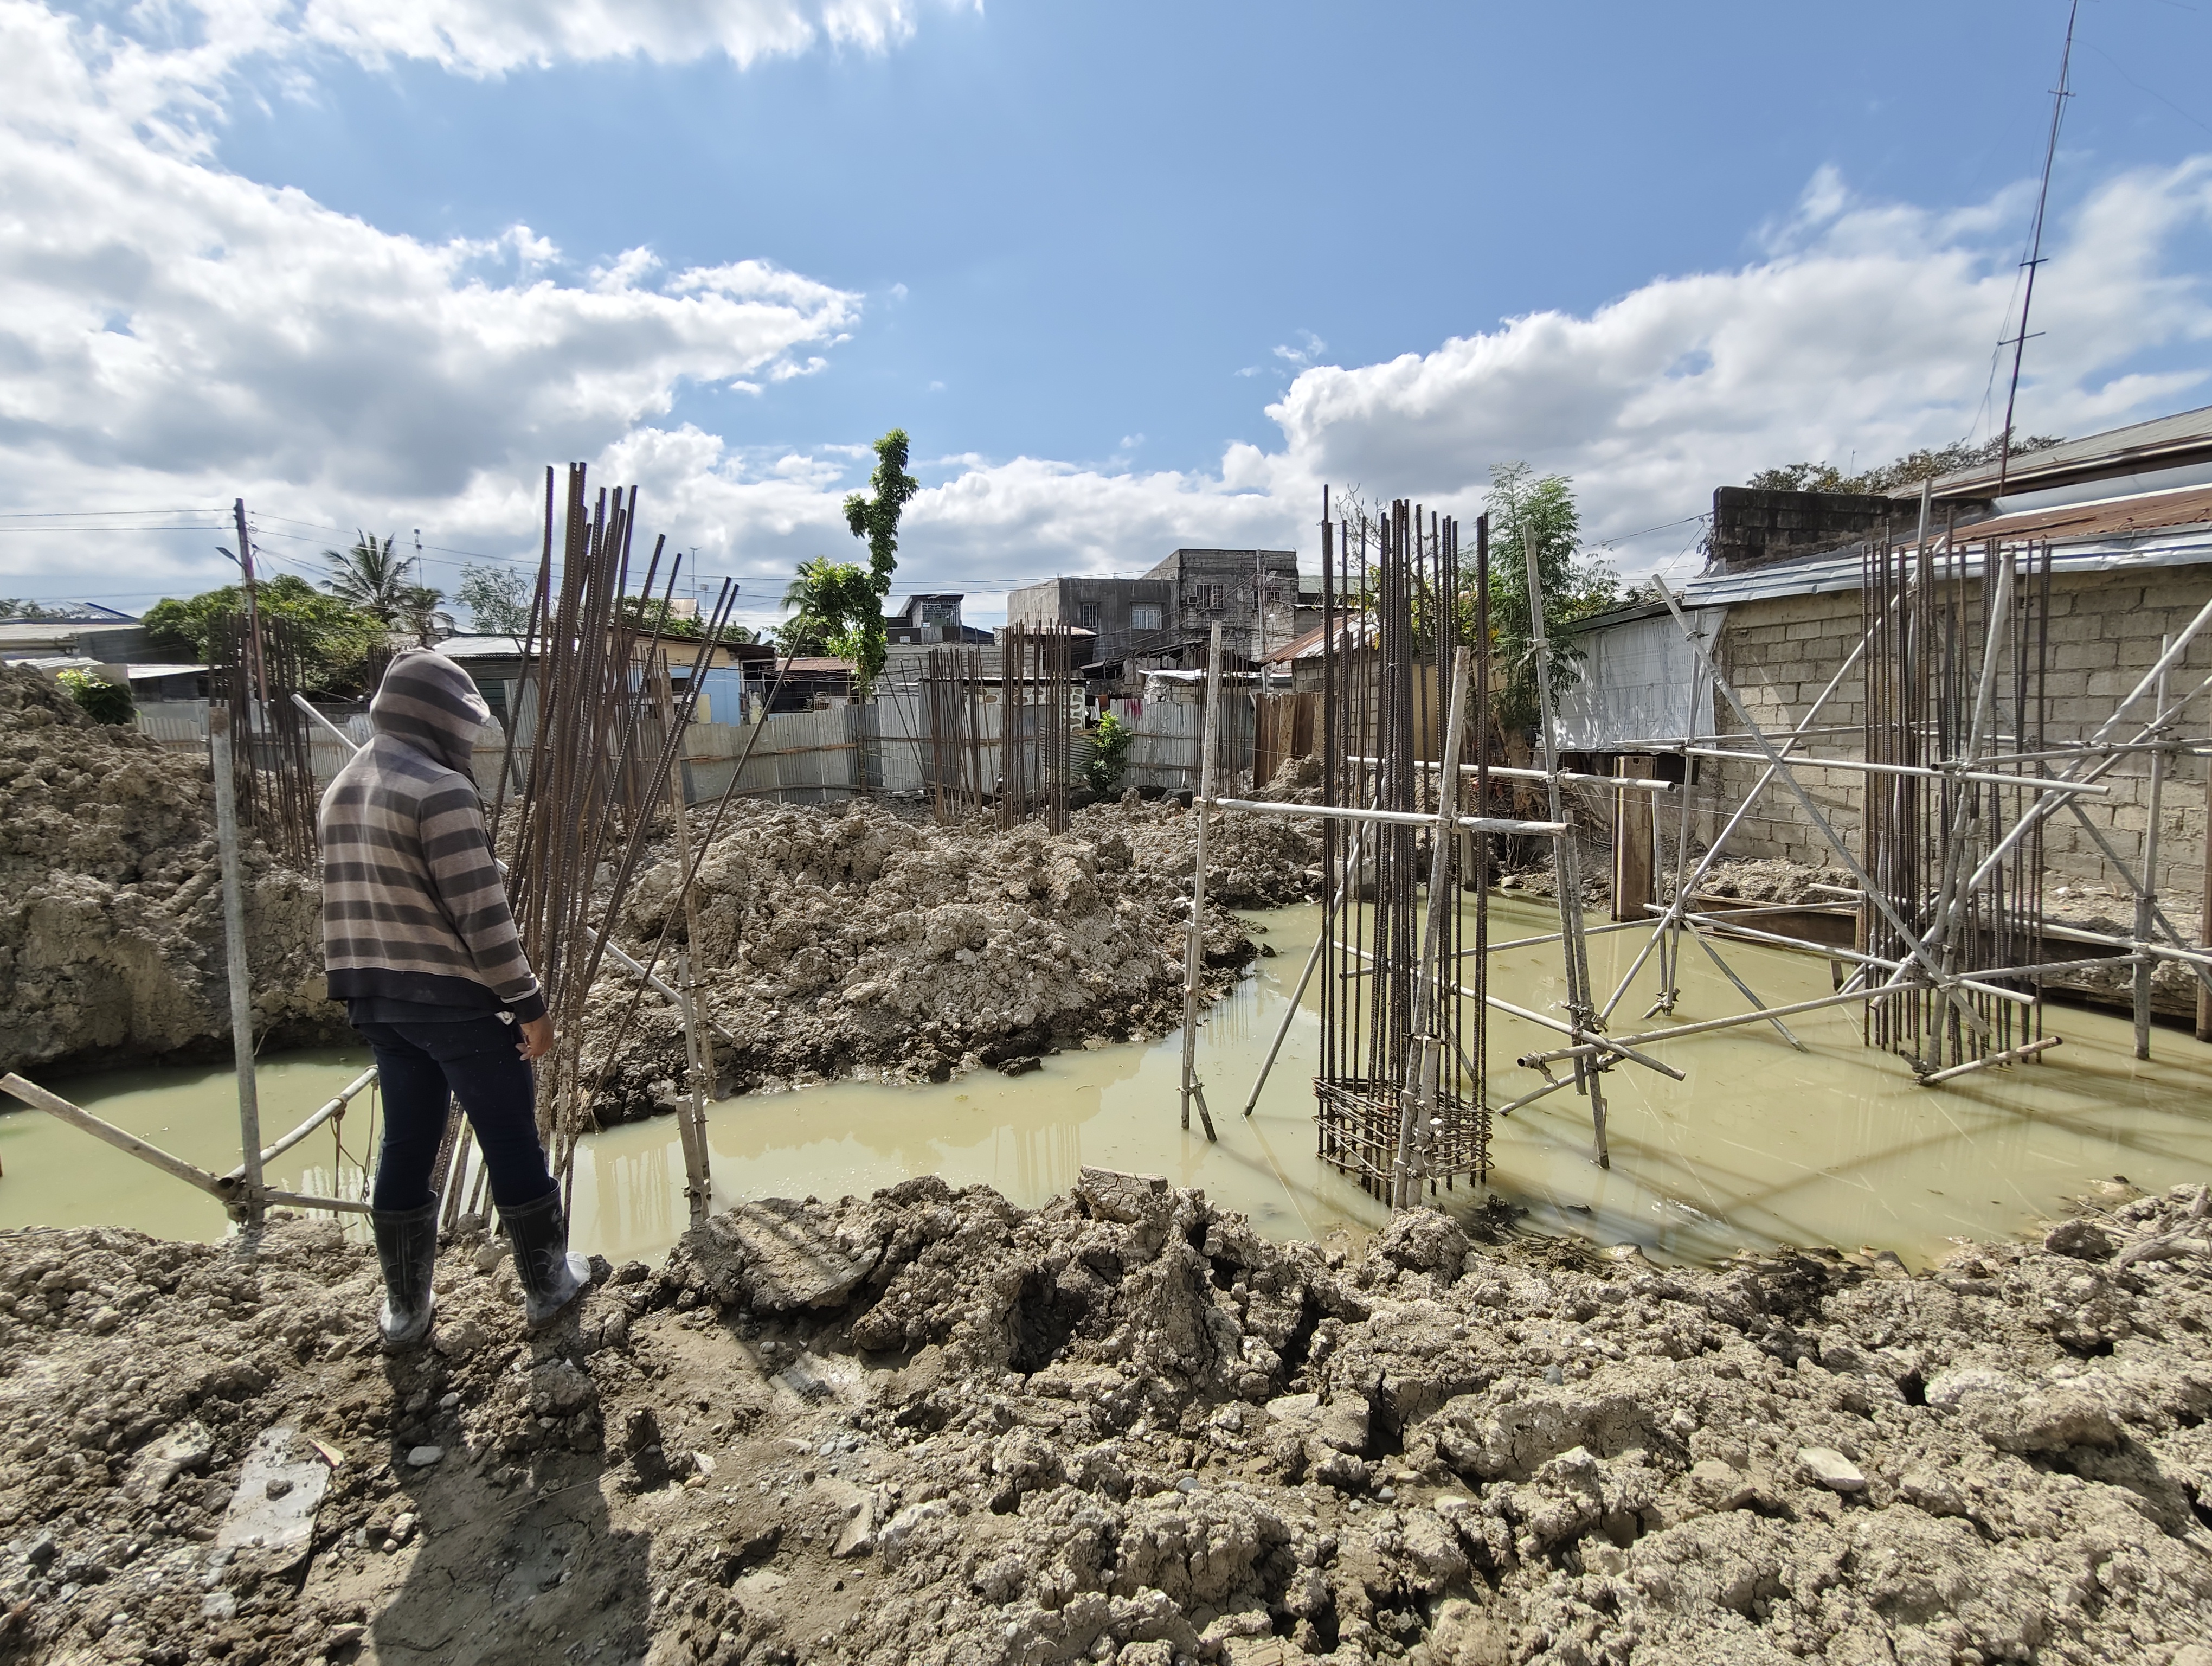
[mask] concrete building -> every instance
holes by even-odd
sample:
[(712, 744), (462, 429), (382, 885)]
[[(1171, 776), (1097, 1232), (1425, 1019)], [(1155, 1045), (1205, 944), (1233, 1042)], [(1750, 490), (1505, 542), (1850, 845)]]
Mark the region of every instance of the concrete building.
[(1008, 623), (1068, 624), (1097, 633), (1096, 667), (1107, 680), (1132, 681), (1147, 669), (1188, 668), (1195, 664), (1216, 621), (1224, 626), (1224, 650), (1248, 662), (1318, 623), (1317, 601), (1309, 609), (1302, 598), (1295, 550), (1178, 548), (1141, 577), (1059, 577), (1016, 590), (1008, 598)]

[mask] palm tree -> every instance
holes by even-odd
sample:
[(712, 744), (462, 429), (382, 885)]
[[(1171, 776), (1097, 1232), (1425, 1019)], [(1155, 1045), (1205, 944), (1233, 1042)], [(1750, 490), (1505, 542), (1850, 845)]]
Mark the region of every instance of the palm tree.
[(323, 587), (332, 594), (378, 618), (388, 628), (410, 611), (406, 593), (410, 587), (411, 559), (394, 556), (394, 536), (388, 536), (380, 542), (365, 531), (358, 533), (356, 544), (348, 551), (325, 550), (324, 556), (333, 575), (323, 581)]
[(400, 611), (422, 647), (430, 648), (438, 631), (452, 632), (454, 623), (452, 615), (441, 608), (445, 595), (434, 587), (411, 584), (402, 588), (399, 599)]

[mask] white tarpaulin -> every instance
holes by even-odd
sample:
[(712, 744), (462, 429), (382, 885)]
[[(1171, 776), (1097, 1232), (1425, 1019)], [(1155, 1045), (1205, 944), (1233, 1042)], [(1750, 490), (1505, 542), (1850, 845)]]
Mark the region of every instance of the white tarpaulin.
[[(1672, 615), (1663, 612), (1579, 633), (1571, 640), (1588, 656), (1579, 663), (1580, 680), (1558, 702), (1559, 744), (1563, 751), (1593, 751), (1634, 750), (1634, 743), (1713, 736), (1713, 690)], [(1686, 614), (1709, 652), (1717, 641), (1727, 610), (1711, 606)]]

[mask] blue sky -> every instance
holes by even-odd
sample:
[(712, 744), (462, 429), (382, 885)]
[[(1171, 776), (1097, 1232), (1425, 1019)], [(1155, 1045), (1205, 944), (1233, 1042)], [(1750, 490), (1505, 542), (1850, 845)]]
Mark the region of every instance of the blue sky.
[[(210, 0), (157, 36), (125, 9), (79, 15), (0, 1), (0, 207), (17, 228), (0, 250), (0, 354), (19, 371), (0, 398), (0, 593), (145, 599), (220, 581), (220, 560), (195, 532), (27, 534), (37, 511), (201, 509), (246, 495), (273, 558), (311, 562), (330, 527), (423, 528), (433, 582), (453, 583), (460, 549), (511, 557), (531, 547), (535, 471), (574, 456), (644, 487), (645, 524), (744, 582), (758, 620), (796, 558), (851, 548), (835, 513), (876, 433), (908, 427), (928, 491), (913, 511), (904, 571), (920, 585), (994, 593), (1056, 570), (1137, 570), (1180, 543), (1311, 544), (1322, 483), (1476, 509), (1491, 464), (1516, 459), (1576, 474), (1590, 533), (1631, 573), (1680, 556), (1699, 512), (1715, 485), (1800, 455), (1863, 460), (1989, 430), (1989, 361), (2014, 286), (2066, 13), (2063, 3), (1446, 6), (941, 4), (936, 0), (649, 0), (607, 13), (596, 0)], [(2083, 7), (2022, 422), (2066, 434), (2207, 402), (2212, 193), (2212, 4), (2104, 0)]]

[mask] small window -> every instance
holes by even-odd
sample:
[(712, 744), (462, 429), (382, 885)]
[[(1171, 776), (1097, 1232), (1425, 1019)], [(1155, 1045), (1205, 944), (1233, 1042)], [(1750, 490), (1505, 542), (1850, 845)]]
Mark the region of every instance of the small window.
[(1081, 628), (1096, 631), (1098, 626), (1099, 611), (1097, 605), (1094, 603), (1085, 603), (1079, 605), (1079, 623)]
[(1133, 629), (1141, 631), (1153, 631), (1162, 628), (1162, 611), (1158, 605), (1151, 604), (1138, 604), (1133, 605), (1131, 611), (1131, 625)]

